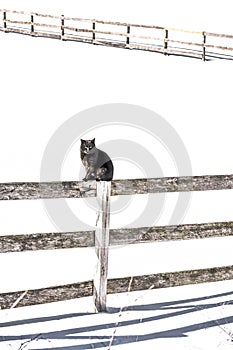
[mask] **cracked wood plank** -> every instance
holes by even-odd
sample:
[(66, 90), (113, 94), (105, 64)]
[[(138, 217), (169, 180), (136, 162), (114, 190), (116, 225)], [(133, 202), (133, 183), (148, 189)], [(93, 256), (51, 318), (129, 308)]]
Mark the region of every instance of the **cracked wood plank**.
[[(208, 175), (206, 176), (196, 176), (172, 177), (145, 179), (112, 180), (111, 186), (111, 196), (120, 195), (147, 194), (149, 193), (176, 192), (198, 191), (221, 190), (233, 189), (233, 175)], [(89, 181), (85, 182), (81, 181), (69, 181), (67, 182), (41, 182), (13, 183), (0, 183), (0, 200), (14, 200), (37, 199), (72, 198), (96, 197), (96, 181)]]
[[(164, 288), (185, 285), (220, 281), (233, 279), (233, 266), (222, 266), (224, 267), (219, 267), (204, 269), (192, 270), (167, 273), (160, 273), (151, 275), (139, 276), (133, 276), (124, 278), (112, 279), (108, 280), (108, 286), (107, 290), (108, 294), (128, 292), (129, 281), (131, 284), (131, 291), (136, 291), (160, 288)], [(29, 290), (16, 306), (16, 307), (20, 307), (53, 302), (62, 301), (84, 297), (91, 296), (93, 295), (93, 282), (91, 281), (81, 283), (35, 290)], [(0, 294), (0, 309), (9, 309), (20, 297), (24, 291), (20, 291), (18, 292), (6, 293)], [(94, 304), (93, 306), (93, 312), (94, 310)]]
[(233, 265), (229, 266), (217, 267), (212, 268), (193, 270), (182, 271), (167, 273), (161, 273), (149, 275), (129, 277), (127, 278), (113, 279), (108, 281), (108, 293), (118, 293), (127, 291), (130, 279), (131, 279), (131, 291), (137, 291), (158, 288), (165, 288), (186, 285), (193, 284), (214, 282), (233, 279)]
[(30, 182), (22, 183), (18, 182), (14, 183), (0, 183), (0, 200), (15, 200), (38, 199), (44, 199), (67, 198), (73, 198), (94, 197), (96, 194), (96, 182), (94, 181), (85, 182), (81, 181), (70, 181), (66, 182)]
[[(184, 225), (162, 226), (135, 228), (114, 229), (110, 230), (110, 246), (119, 245), (124, 245), (138, 243), (152, 243), (158, 241), (163, 241), (196, 239), (231, 236), (233, 235), (233, 222), (219, 222), (215, 223), (189, 224)], [(68, 232), (38, 233), (38, 234), (12, 235), (0, 236), (0, 253), (31, 251), (57, 249), (64, 249), (82, 247), (95, 247), (94, 230), (92, 231)]]
[(110, 200), (111, 182), (105, 181), (101, 181), (97, 183), (97, 200), (99, 203), (99, 207), (97, 215), (95, 235), (95, 248), (97, 259), (97, 263), (96, 270), (93, 283), (93, 295), (95, 307), (97, 312), (106, 312), (107, 292), (107, 285), (108, 267), (109, 245), (109, 235), (110, 213)]
[(173, 177), (156, 178), (146, 179), (119, 180), (112, 181), (112, 191), (111, 195), (124, 195), (156, 193), (175, 192), (203, 191), (216, 190), (220, 190), (233, 189), (233, 175), (207, 175), (205, 176), (195, 176)]

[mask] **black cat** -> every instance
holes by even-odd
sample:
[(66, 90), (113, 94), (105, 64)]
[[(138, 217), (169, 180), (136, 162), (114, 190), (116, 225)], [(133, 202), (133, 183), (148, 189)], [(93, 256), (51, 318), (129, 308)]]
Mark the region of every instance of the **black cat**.
[(85, 181), (89, 180), (106, 181), (111, 181), (113, 177), (113, 170), (114, 172), (113, 164), (110, 158), (106, 153), (99, 149), (95, 145), (95, 139), (91, 140), (82, 140), (81, 138), (80, 154), (82, 162), (86, 170), (86, 176), (82, 179)]

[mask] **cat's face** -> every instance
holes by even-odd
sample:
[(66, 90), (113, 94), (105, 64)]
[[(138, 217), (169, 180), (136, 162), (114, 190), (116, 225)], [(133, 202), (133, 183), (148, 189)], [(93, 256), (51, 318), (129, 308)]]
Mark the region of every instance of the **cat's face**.
[(89, 140), (85, 140), (81, 139), (81, 148), (82, 152), (86, 154), (90, 152), (95, 146), (95, 139)]

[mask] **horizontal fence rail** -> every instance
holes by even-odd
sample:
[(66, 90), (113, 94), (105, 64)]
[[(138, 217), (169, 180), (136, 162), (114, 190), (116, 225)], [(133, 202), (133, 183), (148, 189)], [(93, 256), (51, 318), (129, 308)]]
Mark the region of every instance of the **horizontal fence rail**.
[(144, 276), (133, 276), (121, 279), (108, 280), (108, 254), (110, 246), (140, 243), (152, 243), (158, 241), (168, 241), (233, 236), (233, 221), (197, 224), (116, 229), (112, 230), (109, 225), (110, 215), (110, 197), (118, 195), (154, 194), (165, 192), (209, 191), (233, 189), (233, 174), (227, 175), (190, 176), (142, 179), (115, 180), (110, 182), (100, 181), (101, 182), (92, 181), (45, 182), (5, 183), (0, 183), (0, 200), (30, 200), (64, 198), (75, 198), (96, 197), (99, 207), (97, 214), (96, 227), (94, 231), (41, 233), (35, 234), (0, 236), (0, 253), (13, 253), (33, 250), (60, 249), (83, 247), (95, 247), (97, 258), (97, 267), (94, 280), (73, 285), (48, 288), (40, 290), (0, 294), (0, 308), (14, 307), (93, 295), (97, 311), (107, 311), (106, 302), (107, 293), (116, 292), (123, 292), (180, 285), (185, 284), (218, 281), (233, 278), (232, 266), (218, 267), (207, 269), (173, 272)]
[[(168, 273), (160, 273), (152, 275), (138, 276), (114, 279), (109, 279), (107, 285), (107, 294), (122, 293), (132, 291), (148, 290), (158, 288), (165, 288), (185, 285), (210, 282), (214, 282), (233, 279), (233, 266), (224, 266), (222, 267), (174, 272)], [(93, 280), (80, 283), (41, 289), (0, 294), (0, 305), (2, 309), (48, 303), (58, 301), (62, 301), (84, 297), (93, 296)]]
[[(113, 180), (111, 184), (111, 196), (122, 195), (147, 194), (152, 193), (199, 191), (222, 190), (233, 189), (233, 174), (228, 175), (219, 175), (197, 176), (169, 177), (159, 178), (143, 179)], [(75, 198), (96, 197), (96, 181), (90, 181), (86, 182), (80, 181), (68, 181), (66, 182), (29, 182), (25, 183), (21, 182), (17, 183), (0, 183), (0, 200), (50, 199), (61, 198)]]
[(57, 16), (0, 9), (0, 30), (9, 33), (16, 33), (30, 35), (36, 37), (52, 38), (62, 40), (83, 42), (98, 45), (102, 45), (130, 49), (143, 50), (156, 52), (168, 55), (177, 55), (201, 58), (205, 60), (211, 57), (233, 59), (233, 35), (213, 33), (205, 31), (194, 31), (150, 25), (143, 25), (100, 20), (94, 19), (87, 19), (68, 17), (63, 15)]
[[(110, 229), (109, 246), (126, 245), (130, 244), (147, 243), (166, 241), (197, 239), (220, 237), (233, 236), (233, 222), (219, 222), (215, 223), (189, 224), (181, 225), (159, 226), (151, 227), (116, 229)], [(61, 232), (15, 235), (0, 236), (0, 253), (18, 252), (44, 250), (78, 248), (95, 247), (95, 230), (91, 231), (71, 232)]]

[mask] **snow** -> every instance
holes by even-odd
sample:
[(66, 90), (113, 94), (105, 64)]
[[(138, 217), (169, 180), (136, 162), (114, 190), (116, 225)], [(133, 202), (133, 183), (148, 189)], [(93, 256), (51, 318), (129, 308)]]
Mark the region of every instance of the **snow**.
[(222, 282), (136, 292), (108, 295), (108, 302), (109, 312), (104, 314), (94, 314), (92, 298), (86, 298), (69, 301), (2, 311), (0, 313), (0, 350), (10, 349), (15, 350), (24, 349), (65, 349), (69, 350), (78, 349), (139, 349), (143, 348), (164, 350), (173, 349), (225, 350), (232, 349), (232, 328), (233, 324), (232, 309), (232, 281)]
[[(150, 53), (109, 48), (37, 38), (30, 38), (18, 35), (0, 33), (2, 50), (1, 65), (7, 68), (2, 71), (1, 98), (1, 108), (4, 123), (0, 146), (5, 151), (0, 153), (1, 165), (0, 182), (19, 181), (39, 181), (41, 164), (45, 148), (56, 130), (65, 122), (85, 109), (114, 102), (136, 104), (156, 112), (174, 128), (184, 144), (190, 158), (193, 175), (218, 174), (232, 174), (231, 156), (232, 142), (231, 114), (232, 110), (231, 87), (232, 75), (231, 62), (221, 61), (202, 62), (198, 60), (176, 57), (166, 57)], [(107, 144), (112, 140), (125, 140), (133, 142), (144, 150), (144, 154), (151, 153), (162, 169), (162, 176), (192, 175), (188, 173), (178, 171), (176, 163), (164, 144), (157, 139), (149, 137), (148, 133), (138, 128), (121, 125), (117, 128), (108, 126), (99, 126), (97, 121), (96, 129), (89, 134), (96, 136), (97, 145)], [(57, 228), (44, 213), (43, 203), (37, 202), (0, 203), (4, 216), (0, 223), (0, 233), (50, 232)], [(192, 200), (185, 221), (187, 223), (209, 221), (231, 221), (231, 191), (192, 193)], [(81, 179), (80, 170), (82, 166), (79, 156), (79, 133), (78, 128), (76, 142), (70, 145), (62, 165), (61, 180)], [(129, 159), (124, 159), (125, 150), (121, 149), (121, 156), (124, 161), (115, 167), (115, 178), (136, 177), (145, 177), (141, 164), (132, 164)], [(67, 200), (71, 209), (85, 221), (85, 217), (89, 216), (88, 224), (92, 226), (95, 222), (95, 212), (85, 204), (87, 212), (83, 211), (83, 200)], [(120, 221), (124, 225), (132, 223), (131, 219), (142, 200), (142, 196), (134, 199), (131, 212), (115, 214), (111, 226), (116, 227)], [(166, 201), (162, 215), (156, 219), (158, 224), (168, 224), (170, 217), (171, 209), (177, 201), (177, 194), (166, 194)], [(159, 174), (151, 168), (147, 172), (146, 177), (155, 177)], [(13, 208), (16, 220), (9, 220)], [(77, 229), (67, 223), (67, 231)], [(126, 76), (128, 83), (123, 83)], [(118, 151), (115, 146), (114, 152)]]
[[(133, 104), (153, 111), (162, 117), (177, 133), (185, 146), (192, 166), (191, 173), (181, 172), (168, 146), (145, 130), (120, 123), (113, 125), (101, 125), (96, 119), (96, 127), (86, 132), (86, 137), (95, 136), (98, 144), (107, 148), (112, 140), (119, 142), (123, 139), (138, 148), (134, 155), (150, 155), (159, 165), (163, 176), (219, 174), (232, 174), (231, 150), (232, 146), (232, 84), (233, 74), (231, 61), (213, 60), (205, 63), (199, 60), (134, 51), (0, 33), (1, 97), (0, 182), (23, 181), (40, 181), (41, 164), (46, 147), (57, 129), (76, 115), (81, 115), (85, 110), (112, 103)], [(22, 343), (42, 333), (39, 338), (25, 344), (24, 349), (76, 349), (107, 348), (116, 326), (116, 332), (113, 345), (117, 349), (171, 349), (232, 349), (231, 334), (233, 327), (231, 297), (233, 286), (232, 280), (223, 282), (113, 295), (108, 296), (109, 313), (94, 315), (92, 298), (0, 311), (0, 342), (0, 349), (19, 350)], [(175, 0), (153, 2), (149, 0), (139, 1), (96, 2), (88, 0), (77, 7), (77, 1), (51, 1), (1, 0), (1, 8), (12, 9), (78, 17), (153, 24), (195, 30), (205, 30), (223, 33), (232, 33), (231, 1), (189, 1)], [(232, 265), (232, 237), (180, 242), (168, 242), (112, 248), (109, 259), (109, 274), (110, 278), (227, 265)], [(95, 259), (94, 249), (84, 249), (0, 254), (1, 276), (0, 293), (89, 280), (93, 278)], [(44, 201), (0, 202), (0, 235), (61, 231), (60, 227), (47, 215)], [(232, 220), (232, 190), (194, 193), (182, 219), (175, 223), (196, 223)], [(147, 205), (148, 196), (137, 196), (119, 210), (119, 198), (113, 199), (112, 204), (115, 211), (111, 218), (111, 227), (130, 226)], [(70, 143), (62, 164), (61, 180), (81, 180), (82, 165), (79, 156), (79, 144), (80, 132), (77, 126), (75, 141)], [(152, 177), (158, 176), (154, 169), (146, 169), (143, 162), (131, 161), (124, 153), (124, 149), (119, 149), (122, 153), (116, 161), (115, 178)], [(83, 225), (95, 226), (95, 202), (84, 200), (66, 200), (70, 210), (81, 222), (79, 228), (66, 221), (66, 230), (81, 230)], [(153, 222), (159, 225), (168, 225), (179, 194), (155, 195), (156, 207), (162, 208)], [(151, 218), (145, 218), (144, 226), (150, 224)]]
[[(117, 278), (152, 274), (166, 272), (171, 272), (215, 267), (220, 266), (230, 266), (232, 263), (232, 251), (233, 237), (224, 237), (222, 238), (196, 239), (185, 241), (161, 242), (149, 244), (133, 244), (125, 246), (114, 246), (110, 248), (109, 255), (109, 269), (108, 274), (109, 278)], [(73, 249), (46, 251), (30, 251), (22, 253), (8, 253), (0, 255), (0, 266), (8, 266), (1, 271), (1, 278), (0, 293), (23, 290), (44, 288), (54, 286), (92, 280), (94, 276), (96, 260), (95, 250), (91, 248), (77, 248)]]

